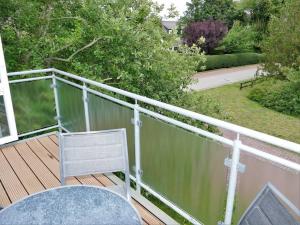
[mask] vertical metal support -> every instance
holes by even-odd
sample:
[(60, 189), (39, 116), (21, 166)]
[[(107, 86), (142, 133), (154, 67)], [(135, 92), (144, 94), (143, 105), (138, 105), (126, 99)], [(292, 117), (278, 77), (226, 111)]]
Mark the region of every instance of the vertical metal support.
[(61, 119), (60, 115), (59, 102), (58, 98), (57, 85), (55, 73), (52, 73), (52, 87), (54, 92), (55, 106), (56, 113), (56, 117), (58, 124), (59, 131), (61, 134), (62, 130)]
[(90, 131), (90, 123), (89, 116), (88, 101), (88, 97), (86, 83), (83, 83), (83, 99), (84, 107), (85, 119), (86, 131)]
[[(226, 208), (224, 225), (231, 225), (232, 218), (233, 212), (234, 203), (236, 188), (238, 171), (238, 167), (240, 155), (240, 150), (239, 146), (241, 145), (241, 141), (238, 139), (237, 138), (234, 142), (233, 148), (232, 161), (230, 172), (230, 176), (229, 181), (227, 199)], [(239, 138), (239, 135), (236, 137)]]
[(136, 183), (136, 189), (138, 193), (141, 193), (141, 189), (140, 185), (141, 181), (141, 166), (140, 159), (141, 161), (140, 150), (140, 125), (141, 127), (140, 117), (138, 109), (139, 104), (138, 106), (137, 100), (135, 103), (134, 114), (134, 123), (135, 145), (135, 165)]

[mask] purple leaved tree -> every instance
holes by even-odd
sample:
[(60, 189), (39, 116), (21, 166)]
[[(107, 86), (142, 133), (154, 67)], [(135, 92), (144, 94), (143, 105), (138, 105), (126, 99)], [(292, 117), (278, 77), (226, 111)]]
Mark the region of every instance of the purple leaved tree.
[[(208, 20), (208, 21), (197, 22), (193, 22), (188, 25), (187, 26), (184, 30), (183, 33), (183, 40), (187, 45), (191, 46), (195, 44), (203, 49), (208, 54), (212, 52), (213, 50), (228, 32), (228, 29), (226, 25), (221, 21), (212, 20)], [(199, 43), (198, 40), (202, 37), (206, 38), (204, 43)]]

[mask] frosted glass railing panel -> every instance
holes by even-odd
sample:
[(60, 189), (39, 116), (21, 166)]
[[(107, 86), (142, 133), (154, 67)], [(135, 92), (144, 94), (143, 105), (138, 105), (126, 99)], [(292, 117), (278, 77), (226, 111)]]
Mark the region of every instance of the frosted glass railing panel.
[[(295, 171), (276, 164), (270, 161), (266, 160), (260, 158), (244, 152), (241, 152), (240, 162), (246, 166), (245, 172), (239, 174), (234, 213), (233, 220), (233, 224), (237, 223), (242, 215), (257, 195), (264, 187), (269, 182), (300, 210), (300, 172)], [(296, 219), (300, 222), (300, 216), (297, 217), (289, 207), (285, 205), (288, 210), (294, 217)], [(298, 157), (300, 160), (300, 156), (294, 155), (294, 157)], [(282, 152), (287, 152), (283, 150)]]
[(184, 130), (148, 116), (142, 115), (141, 118), (142, 122), (141, 135), (141, 165), (143, 172), (142, 180), (154, 190), (171, 201), (201, 222), (208, 225), (215, 224), (223, 219), (225, 209), (227, 193), (227, 167), (224, 166), (224, 159), (229, 156), (230, 149), (219, 143)]
[(17, 129), (19, 134), (28, 132), (43, 128), (57, 124), (55, 120), (55, 115), (56, 117), (53, 89), (50, 87), (52, 80), (39, 80), (30, 82), (16, 83), (10, 84), (12, 99), (16, 121)]
[(130, 167), (131, 172), (134, 176), (135, 155), (134, 148), (134, 127), (131, 123), (131, 119), (133, 118), (133, 110), (129, 108), (120, 105), (112, 102), (93, 94), (88, 93), (88, 98), (89, 112), (90, 124), (90, 128), (94, 131), (111, 129), (126, 128), (128, 147)]
[(86, 131), (85, 120), (83, 101), (83, 97), (82, 90), (80, 89), (64, 83), (60, 81), (57, 81), (57, 86), (59, 106), (60, 118), (63, 127), (72, 132)]

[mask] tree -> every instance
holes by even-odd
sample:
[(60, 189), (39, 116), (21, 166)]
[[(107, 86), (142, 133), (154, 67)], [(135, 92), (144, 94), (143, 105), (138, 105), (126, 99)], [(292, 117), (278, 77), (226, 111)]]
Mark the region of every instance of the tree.
[(168, 14), (167, 17), (170, 18), (175, 18), (179, 16), (179, 12), (176, 8), (175, 4), (173, 2), (168, 9), (167, 7)]
[(278, 17), (272, 17), (269, 26), (269, 35), (263, 43), (262, 48), (265, 55), (265, 68), (270, 74), (275, 75), (279, 75), (285, 77), (287, 77), (289, 73), (294, 74), (300, 74), (300, 73), (295, 72), (300, 70), (300, 38), (299, 34), (300, 30), (300, 0), (289, 0), (281, 10)]
[[(226, 25), (223, 22), (210, 20), (210, 21), (199, 22), (195, 22), (191, 23), (184, 29), (183, 34), (183, 39), (186, 44), (190, 46), (194, 44), (198, 45), (200, 47), (207, 53), (211, 53), (218, 44), (226, 34), (228, 30)], [(204, 43), (200, 42), (199, 44), (199, 40), (202, 36), (204, 39)]]
[(187, 2), (187, 9), (184, 14), (184, 15), (181, 19), (182, 23), (184, 24), (188, 24), (191, 22), (211, 20), (219, 20), (225, 22), (230, 28), (233, 23), (234, 20), (238, 13), (235, 8), (235, 4), (234, 4), (233, 0), (191, 0), (191, 2)]
[(257, 32), (257, 42), (258, 42), (262, 41), (267, 34), (268, 29), (267, 31), (268, 24), (272, 16), (278, 16), (280, 9), (283, 7), (285, 0), (242, 0), (238, 5), (238, 9), (244, 11), (248, 16), (247, 22), (254, 26)]
[(221, 42), (220, 47), (217, 48), (221, 50), (225, 53), (236, 53), (249, 52), (253, 52), (255, 47), (255, 41), (256, 35), (257, 35), (252, 26), (248, 25), (244, 25), (244, 26), (238, 21), (236, 21), (233, 26), (229, 31), (228, 33)]
[(167, 102), (173, 101), (181, 97), (185, 87), (190, 83), (192, 75), (197, 65), (204, 58), (199, 54), (193, 54), (193, 52), (181, 53), (171, 50), (173, 44), (177, 42), (176, 36), (166, 34), (162, 29), (157, 7), (148, 0), (125, 0), (121, 1), (99, 0), (68, 0), (64, 1), (56, 0), (51, 1), (39, 0), (0, 0), (0, 30), (3, 40), (8, 71), (49, 67), (54, 67), (79, 74), (130, 91)]

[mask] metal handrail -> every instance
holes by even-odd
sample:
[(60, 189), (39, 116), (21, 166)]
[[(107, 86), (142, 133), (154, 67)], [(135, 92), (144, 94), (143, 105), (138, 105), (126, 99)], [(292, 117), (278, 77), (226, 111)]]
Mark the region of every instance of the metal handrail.
[(300, 154), (300, 144), (299, 144), (279, 138), (260, 132), (247, 128), (227, 122), (188, 110), (172, 105), (165, 103), (143, 96), (139, 95), (123, 90), (101, 83), (94, 81), (66, 72), (54, 68), (45, 69), (19, 72), (8, 73), (8, 76), (26, 75), (32, 73), (41, 73), (54, 72), (85, 83), (122, 95), (145, 103), (165, 109), (169, 111), (177, 113), (209, 124), (229, 130), (234, 132), (240, 134), (280, 147)]
[[(68, 132), (62, 125), (59, 118), (60, 113), (58, 101), (58, 94), (56, 88), (56, 80), (66, 83), (82, 90), (83, 94), (85, 116), (86, 130), (90, 130), (89, 126), (88, 105), (86, 101), (87, 93), (92, 93), (106, 99), (128, 107), (134, 110), (135, 147), (136, 173), (132, 178), (136, 183), (138, 192), (140, 192), (140, 187), (142, 187), (194, 224), (202, 224), (186, 212), (156, 192), (150, 187), (143, 183), (140, 177), (140, 139), (139, 114), (144, 113), (161, 120), (198, 134), (212, 139), (232, 147), (233, 154), (229, 179), (225, 218), (224, 224), (231, 225), (237, 181), (238, 167), (240, 155), (240, 151), (244, 151), (279, 164), (296, 171), (300, 173), (300, 164), (268, 153), (243, 144), (239, 139), (240, 134), (286, 149), (293, 152), (300, 153), (300, 144), (292, 142), (263, 133), (217, 119), (197, 113), (175, 106), (145, 97), (85, 78), (66, 72), (52, 68), (48, 69), (36, 70), (8, 73), (10, 77), (22, 75), (45, 73), (51, 72), (52, 76), (37, 77), (18, 79), (10, 81), (10, 83), (17, 83), (52, 78), (58, 121), (57, 127), (61, 130)], [(236, 140), (232, 140), (185, 123), (139, 106), (137, 102), (142, 102), (154, 106), (194, 119), (235, 132), (237, 136)], [(112, 92), (128, 97), (135, 100), (135, 105), (97, 91), (87, 87), (87, 84)], [(70, 80), (80, 81), (82, 84), (75, 83)], [(65, 79), (59, 76), (65, 76)], [(42, 131), (47, 128), (43, 128)], [(33, 131), (33, 133), (38, 131)]]

